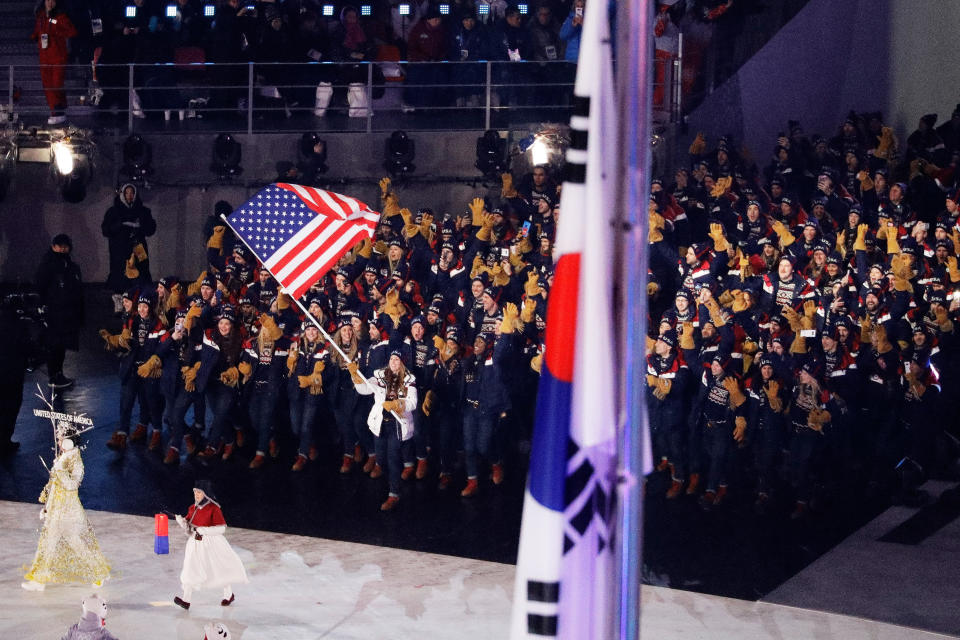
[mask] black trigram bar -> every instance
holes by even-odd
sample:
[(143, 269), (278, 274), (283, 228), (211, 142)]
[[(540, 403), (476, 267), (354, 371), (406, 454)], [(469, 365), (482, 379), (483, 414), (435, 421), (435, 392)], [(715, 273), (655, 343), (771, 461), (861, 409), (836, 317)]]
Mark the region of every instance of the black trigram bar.
[(557, 631), (557, 622), (558, 620), (556, 615), (550, 616), (532, 614), (528, 614), (528, 633), (535, 635), (556, 637)]
[(559, 582), (544, 582), (529, 580), (527, 584), (527, 588), (528, 592), (527, 597), (529, 601), (552, 603), (558, 603), (559, 599)]

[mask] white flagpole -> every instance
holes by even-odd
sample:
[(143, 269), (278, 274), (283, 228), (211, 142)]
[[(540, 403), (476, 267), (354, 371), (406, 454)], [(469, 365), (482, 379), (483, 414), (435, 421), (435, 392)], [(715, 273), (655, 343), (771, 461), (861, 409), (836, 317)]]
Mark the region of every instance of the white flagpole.
[(620, 485), (617, 520), (618, 595), (616, 623), (620, 640), (638, 640), (640, 636), (643, 517), (643, 485), (648, 456), (647, 415), (645, 401), (645, 364), (647, 251), (648, 199), (650, 178), (652, 46), (653, 8), (648, 0), (627, 0), (617, 3), (617, 90), (622, 145), (619, 172), (620, 193), (618, 210), (622, 217), (619, 264), (623, 265), (620, 301), (620, 352), (623, 356), (619, 403), (623, 411), (620, 423), (619, 469)]
[[(349, 363), (352, 361), (329, 334), (325, 330), (317, 320), (304, 306), (300, 300), (285, 292), (282, 288), (280, 291), (288, 296), (321, 333), (325, 339), (342, 358)], [(241, 235), (236, 232), (225, 215), (221, 214), (221, 217), (224, 221), (234, 232), (235, 237), (241, 241), (261, 263), (261, 267), (267, 271), (279, 284), (279, 281), (273, 273), (263, 263), (259, 258), (256, 253), (244, 239)], [(360, 374), (363, 379), (366, 386), (373, 392), (374, 387), (364, 375)], [(402, 421), (402, 417), (395, 411), (390, 412), (398, 421)]]

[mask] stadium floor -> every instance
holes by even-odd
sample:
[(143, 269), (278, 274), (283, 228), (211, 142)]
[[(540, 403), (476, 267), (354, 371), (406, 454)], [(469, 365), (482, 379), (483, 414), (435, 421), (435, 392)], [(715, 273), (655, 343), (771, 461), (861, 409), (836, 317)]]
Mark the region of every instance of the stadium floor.
[[(68, 353), (65, 372), (78, 382), (62, 396), (64, 410), (90, 415), (96, 425), (83, 452), (87, 473), (79, 494), (86, 508), (148, 517), (162, 509), (181, 510), (191, 502), (191, 484), (199, 474), (213, 477), (229, 524), (235, 527), (320, 538), (508, 564), (515, 563), (526, 468), (523, 453), (512, 454), (505, 483), (495, 489), (487, 481), (479, 498), (462, 500), (456, 491), (446, 495), (437, 489), (435, 479), (405, 483), (399, 509), (386, 515), (377, 509), (387, 492), (382, 480), (373, 481), (356, 473), (343, 477), (337, 472), (339, 454), (332, 450), (297, 475), (288, 470), (293, 457), (289, 450), (257, 472), (248, 470), (249, 446), (228, 463), (189, 461), (176, 468), (162, 465), (159, 453), (148, 452), (143, 444), (132, 444), (122, 456), (103, 446), (116, 425), (120, 393), (114, 357), (101, 349), (97, 329), (109, 325), (109, 297), (101, 290), (90, 288), (87, 326), (82, 335), (80, 353)], [(751, 496), (733, 492), (728, 506), (706, 514), (690, 498), (669, 502), (663, 499), (668, 479), (656, 473), (647, 486), (644, 561), (644, 579), (648, 584), (747, 600), (758, 600), (777, 589), (881, 513), (889, 505), (861, 500), (857, 490), (823, 505), (804, 521), (790, 522), (786, 503), (762, 518), (753, 513)], [(41, 402), (32, 395), (47, 380), (43, 368), (28, 375), (24, 403), (14, 438), (22, 443), (17, 455), (0, 459), (0, 499), (34, 504), (47, 478), (38, 454), (50, 462), (52, 439), (49, 423), (31, 415)], [(898, 622), (924, 628), (960, 631), (960, 626), (927, 624), (919, 613), (920, 622)], [(848, 614), (841, 604), (830, 610)], [(786, 605), (793, 597), (776, 600)], [(457, 479), (463, 485), (462, 469)]]

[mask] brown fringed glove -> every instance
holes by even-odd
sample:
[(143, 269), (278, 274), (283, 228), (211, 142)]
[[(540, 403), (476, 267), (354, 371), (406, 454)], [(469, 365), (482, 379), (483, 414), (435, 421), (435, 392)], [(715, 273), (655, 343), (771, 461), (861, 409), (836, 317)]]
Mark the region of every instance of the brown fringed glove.
[(260, 328), (260, 334), (266, 341), (274, 342), (282, 336), (282, 331), (276, 323), (272, 316), (267, 313), (262, 313), (259, 318)]
[(715, 198), (718, 198), (724, 195), (730, 188), (732, 184), (732, 177), (726, 176), (728, 177), (722, 177), (717, 179), (714, 186), (711, 190), (710, 195)]
[(230, 367), (222, 372), (219, 379), (222, 384), (229, 387), (236, 387), (239, 380), (239, 370), (235, 365), (234, 367)]
[(372, 254), (373, 250), (373, 245), (371, 239), (365, 237), (358, 246), (357, 251), (357, 255), (366, 258), (370, 258)]
[(776, 413), (781, 413), (783, 409), (783, 402), (779, 395), (780, 389), (780, 384), (775, 380), (770, 379), (767, 383), (763, 390), (768, 400), (771, 409)]
[(237, 368), (242, 377), (242, 383), (246, 384), (249, 378), (252, 373), (252, 365), (248, 362), (244, 361), (238, 364)]
[(490, 242), (491, 240), (494, 223), (493, 216), (490, 214), (484, 214), (482, 217), (481, 225), (476, 234), (476, 239), (486, 242)]
[(867, 251), (866, 240), (866, 235), (870, 225), (864, 224), (860, 224), (857, 228), (857, 234), (852, 248), (856, 251)]
[(533, 297), (539, 294), (539, 277), (536, 271), (532, 270), (527, 273), (527, 280), (524, 284), (524, 292), (529, 297)]
[(691, 155), (700, 155), (704, 153), (706, 149), (706, 140), (704, 135), (702, 132), (698, 132), (695, 138), (691, 144), (688, 150)]
[(523, 303), (520, 315), (520, 320), (525, 324), (532, 322), (534, 319), (537, 306), (536, 301), (528, 297)]
[(856, 177), (860, 182), (861, 188), (861, 192), (869, 191), (874, 189), (874, 184), (867, 171), (861, 170)]
[(188, 332), (191, 330), (196, 319), (199, 318), (202, 312), (202, 308), (198, 305), (194, 305), (190, 307), (185, 315), (183, 326), (184, 330)]
[(296, 345), (292, 345), (288, 351), (287, 359), (286, 363), (288, 371), (288, 377), (294, 375), (299, 354)]
[(672, 380), (657, 378), (653, 392), (653, 394), (657, 399), (662, 400), (669, 394), (672, 388)]
[(864, 344), (872, 344), (874, 333), (874, 327), (871, 319), (869, 315), (865, 315), (860, 322), (861, 332), (860, 341)]
[(143, 244), (138, 242), (133, 248), (133, 255), (138, 262), (145, 262), (148, 258), (147, 253)]
[(679, 340), (679, 345), (681, 349), (688, 350), (695, 349), (695, 342), (694, 338), (695, 330), (694, 326), (692, 322), (687, 321), (682, 323), (682, 328)]
[(942, 333), (952, 333), (954, 326), (953, 322), (949, 318), (947, 309), (939, 305), (933, 310), (936, 320), (936, 324)]
[(429, 417), (436, 401), (436, 395), (432, 390), (427, 392), (424, 398), (422, 405), (422, 411), (424, 415)]
[(829, 412), (823, 409), (815, 408), (809, 412), (807, 423), (809, 427), (815, 431), (822, 433), (825, 424), (830, 421), (831, 415)]
[(888, 338), (886, 328), (883, 324), (879, 324), (874, 327), (873, 343), (874, 347), (879, 354), (885, 354), (892, 350), (893, 348)]
[(726, 252), (730, 245), (725, 237), (722, 224), (717, 223), (711, 223), (708, 234), (710, 238), (714, 240), (714, 248), (717, 253)]
[(201, 365), (201, 362), (197, 362), (192, 366), (185, 366), (180, 369), (184, 379), (184, 387), (186, 391), (193, 392), (196, 390), (195, 383), (197, 373)]
[(537, 373), (540, 374), (541, 372), (543, 356), (542, 354), (538, 354), (531, 359), (530, 364), (530, 368)]
[(719, 305), (718, 301), (714, 298), (711, 298), (703, 305), (708, 309), (711, 322), (718, 328), (719, 328), (726, 324), (726, 319)]
[(795, 237), (783, 223), (778, 220), (772, 220), (771, 226), (778, 236), (780, 240), (781, 248), (784, 249), (795, 242)]
[(733, 433), (733, 438), (736, 442), (740, 443), (744, 441), (747, 427), (747, 423), (746, 418), (742, 416), (735, 417), (735, 427)]
[(503, 310), (503, 317), (500, 326), (500, 330), (502, 334), (511, 334), (515, 331), (517, 322), (519, 318), (519, 313), (516, 304), (512, 303), (507, 303)]
[(202, 281), (207, 277), (207, 271), (205, 270), (200, 273), (200, 274), (196, 280), (192, 283), (188, 285), (187, 292), (187, 296), (193, 296), (199, 294), (200, 289)]
[(483, 225), (484, 219), (485, 204), (483, 199), (478, 197), (473, 199), (468, 205), (472, 215), (471, 225), (475, 227), (479, 227)]
[(218, 225), (213, 228), (211, 236), (206, 245), (208, 249), (219, 249), (222, 254), (225, 233), (226, 231), (226, 226), (222, 225)]
[(161, 377), (162, 373), (162, 364), (160, 358), (156, 355), (152, 355), (145, 363), (137, 368), (137, 373), (139, 377), (147, 379), (156, 379)]
[(359, 385), (365, 384), (365, 379), (360, 375), (359, 370), (359, 365), (355, 361), (351, 361), (353, 362), (348, 363), (347, 368), (350, 373), (352, 381), (356, 384)]
[(740, 407), (746, 401), (746, 397), (743, 393), (736, 379), (730, 376), (726, 376), (721, 382), (721, 385), (729, 392), (731, 408), (736, 409)]
[(952, 284), (960, 283), (960, 267), (958, 267), (958, 259), (954, 256), (948, 256), (946, 260), (946, 264), (949, 277)]
[(403, 402), (398, 399), (396, 400), (390, 400), (382, 402), (382, 406), (384, 410), (398, 413), (402, 413), (404, 408)]
[(505, 199), (516, 198), (518, 194), (513, 184), (513, 179), (511, 173), (503, 173), (501, 176), (502, 189), (501, 187), (501, 197)]
[(665, 226), (664, 218), (657, 212), (657, 208), (655, 203), (651, 202), (649, 206), (648, 217), (649, 217), (648, 230), (648, 242), (652, 244), (663, 240), (663, 230)]
[(134, 279), (139, 278), (140, 273), (136, 266), (136, 259), (135, 255), (131, 253), (131, 256), (127, 260), (125, 264), (125, 276), (130, 279)]

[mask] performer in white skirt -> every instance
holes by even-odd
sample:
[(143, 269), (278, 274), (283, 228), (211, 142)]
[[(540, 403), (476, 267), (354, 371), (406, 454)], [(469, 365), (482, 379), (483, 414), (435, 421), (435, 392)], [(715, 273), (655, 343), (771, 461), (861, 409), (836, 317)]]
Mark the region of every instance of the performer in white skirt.
[(235, 598), (232, 588), (233, 584), (249, 582), (243, 564), (224, 537), (226, 525), (220, 506), (215, 500), (209, 482), (202, 480), (195, 484), (194, 493), (195, 503), (189, 508), (186, 517), (176, 515), (176, 521), (188, 534), (183, 567), (180, 575), (182, 595), (174, 598), (175, 603), (185, 609), (189, 609), (193, 591), (204, 588), (223, 588), (222, 606), (229, 606)]

